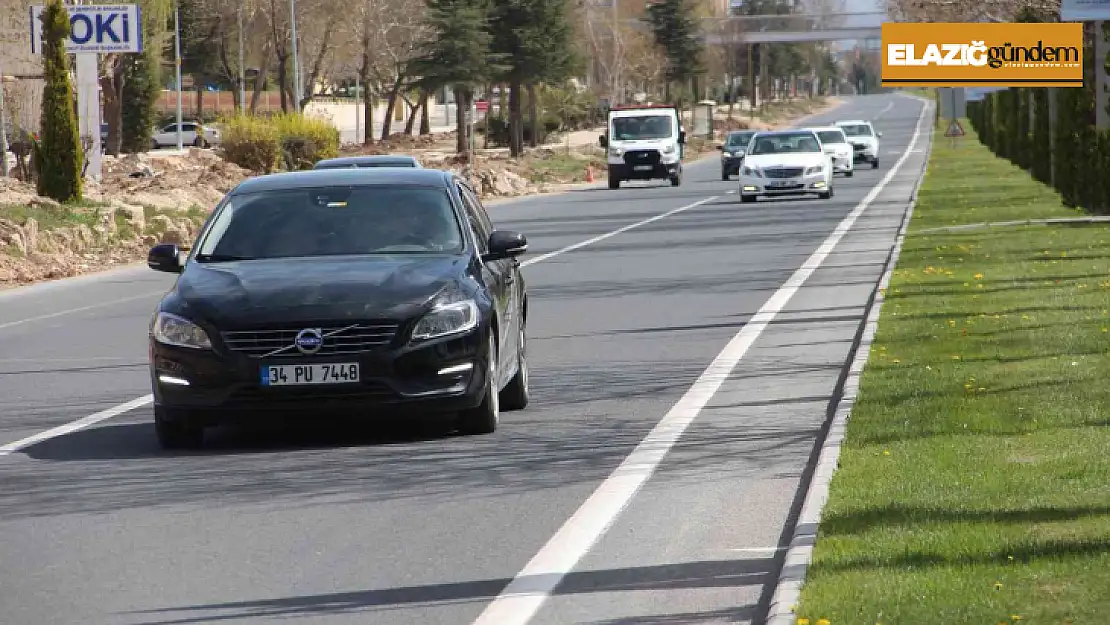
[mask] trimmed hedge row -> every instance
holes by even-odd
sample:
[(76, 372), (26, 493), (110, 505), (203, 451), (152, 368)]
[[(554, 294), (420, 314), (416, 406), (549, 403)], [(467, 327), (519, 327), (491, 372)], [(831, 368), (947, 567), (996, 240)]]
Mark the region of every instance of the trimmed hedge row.
[(1049, 116), (1049, 94), (1046, 88), (1012, 88), (988, 94), (982, 102), (968, 102), (968, 116), (982, 143), (999, 156), (1030, 172), (1034, 178), (1057, 189), (1066, 205), (1102, 214), (1110, 213), (1110, 158), (1110, 131), (1096, 129), (1094, 125), (1094, 94), (1087, 88), (1062, 88), (1056, 90), (1057, 109), (1054, 121)]

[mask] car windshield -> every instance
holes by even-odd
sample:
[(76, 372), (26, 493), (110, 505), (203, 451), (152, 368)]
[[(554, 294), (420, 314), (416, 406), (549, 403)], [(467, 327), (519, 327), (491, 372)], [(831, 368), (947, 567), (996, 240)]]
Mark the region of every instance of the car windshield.
[(867, 137), (872, 136), (871, 128), (865, 124), (849, 124), (841, 126), (841, 128), (848, 137)]
[(754, 133), (743, 133), (739, 134), (732, 134), (728, 136), (727, 145), (731, 147), (744, 147), (749, 143)]
[(648, 115), (650, 116), (619, 117), (612, 119), (612, 136), (619, 141), (664, 139), (672, 136), (673, 124), (673, 117), (665, 115)]
[(772, 135), (757, 135), (749, 152), (752, 155), (795, 153), (810, 153), (821, 152), (820, 144), (813, 133), (785, 133)]
[(447, 190), (430, 187), (377, 185), (356, 187), (344, 186), (272, 190), (233, 196), (219, 211), (197, 249), (197, 262), (395, 253), (429, 253), (460, 252), (463, 246), (462, 234)]
[(819, 131), (818, 136), (822, 143), (827, 144), (842, 143), (846, 143), (847, 141), (844, 133), (838, 130), (830, 130), (826, 131)]

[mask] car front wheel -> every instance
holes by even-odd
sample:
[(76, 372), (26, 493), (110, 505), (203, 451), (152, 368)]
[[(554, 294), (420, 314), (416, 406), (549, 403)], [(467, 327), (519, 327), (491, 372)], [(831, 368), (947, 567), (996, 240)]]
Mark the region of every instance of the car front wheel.
[(481, 403), (477, 407), (461, 412), (459, 422), (459, 431), (466, 435), (490, 434), (496, 431), (499, 421), (500, 404), (497, 383), (497, 365), (498, 359), (497, 346), (491, 330), (487, 354), (486, 389)]

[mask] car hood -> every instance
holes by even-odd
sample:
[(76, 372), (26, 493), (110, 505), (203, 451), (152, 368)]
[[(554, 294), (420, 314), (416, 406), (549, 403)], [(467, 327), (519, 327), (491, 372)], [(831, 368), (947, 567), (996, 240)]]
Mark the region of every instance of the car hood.
[(874, 146), (877, 142), (876, 137), (860, 136), (853, 137), (848, 137), (850, 143), (854, 144), (870, 146)]
[(340, 257), (258, 260), (201, 264), (192, 261), (180, 277), (171, 296), (176, 303), (173, 311), (229, 329), (322, 321), (401, 319), (415, 314), (437, 293), (449, 284), (462, 282), (467, 263), (464, 256), (414, 256), (392, 255), (369, 258)]
[(767, 168), (780, 166), (789, 167), (808, 167), (820, 165), (825, 162), (826, 155), (822, 153), (798, 153), (794, 154), (778, 154), (756, 155), (746, 154), (744, 163), (749, 167)]

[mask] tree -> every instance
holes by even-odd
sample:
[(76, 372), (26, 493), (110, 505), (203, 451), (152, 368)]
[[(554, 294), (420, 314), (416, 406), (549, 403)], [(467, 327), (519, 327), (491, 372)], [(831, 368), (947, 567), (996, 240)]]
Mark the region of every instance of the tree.
[(143, 6), (143, 31), (144, 45), (142, 53), (126, 55), (121, 97), (121, 151), (134, 153), (148, 150), (151, 144), (152, 129), (156, 122), (156, 105), (161, 93), (161, 64), (167, 24), (171, 6), (164, 0), (148, 0)]
[(427, 0), (426, 24), (433, 36), (426, 41), (422, 53), (410, 61), (410, 72), (418, 78), (415, 84), (430, 91), (446, 87), (454, 89), (456, 99), (457, 149), (459, 153), (466, 152), (469, 144), (465, 112), (469, 110), (475, 89), (503, 69), (501, 57), (490, 52), (492, 37), (490, 30), (487, 0)]
[(542, 80), (552, 81), (566, 79), (575, 68), (578, 62), (572, 46), (573, 27), (569, 17), (567, 0), (494, 0), (490, 15), (490, 29), (493, 35), (492, 50), (506, 59), (507, 66), (500, 77), (509, 87), (510, 154), (516, 158), (523, 154), (523, 136), (522, 91), (528, 83), (534, 90), (535, 82)]
[(69, 15), (61, 0), (48, 0), (41, 18), (43, 25), (43, 70), (44, 80), (40, 139), (35, 148), (35, 160), (38, 172), (37, 189), (39, 194), (61, 202), (79, 201), (82, 197), (82, 156), (75, 107), (75, 92), (70, 77), (68, 56), (65, 45), (70, 33)]
[(652, 29), (656, 44), (667, 58), (667, 65), (665, 97), (669, 101), (671, 84), (677, 82), (687, 87), (703, 69), (702, 60), (703, 44), (690, 0), (661, 0), (648, 6), (646, 18)]

